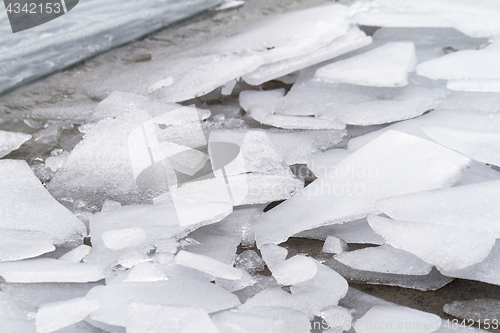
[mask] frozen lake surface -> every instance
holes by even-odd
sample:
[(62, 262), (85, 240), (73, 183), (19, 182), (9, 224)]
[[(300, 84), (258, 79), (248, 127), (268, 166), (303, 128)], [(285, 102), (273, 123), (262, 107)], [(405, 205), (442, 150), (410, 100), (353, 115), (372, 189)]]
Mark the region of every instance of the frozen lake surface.
[(75, 8), (59, 18), (37, 27), (13, 34), (4, 7), (0, 8), (0, 93), (24, 82), (32, 80), (64, 68), (97, 54), (145, 35), (173, 23), (208, 9), (213, 8), (220, 4), (223, 0), (156, 0), (146, 1), (124, 0), (109, 0), (105, 1), (89, 0), (81, 0)]

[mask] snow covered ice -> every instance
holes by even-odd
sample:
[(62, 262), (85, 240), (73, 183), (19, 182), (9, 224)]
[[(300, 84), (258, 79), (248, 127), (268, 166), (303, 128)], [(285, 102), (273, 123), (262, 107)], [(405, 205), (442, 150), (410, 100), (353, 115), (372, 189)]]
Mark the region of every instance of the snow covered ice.
[[(8, 333), (123, 333), (190, 332), (233, 333), (383, 332), (452, 333), (451, 318), (482, 320), (498, 317), (500, 285), (500, 81), (499, 70), (500, 6), (493, 0), (420, 0), (360, 0), (328, 2), (323, 0), (203, 1), (156, 0), (146, 4), (113, 1), (98, 6), (95, 0), (84, 0), (61, 18), (20, 34), (10, 34), (5, 16), (0, 15), (0, 331)], [(29, 84), (34, 78), (60, 71)]]

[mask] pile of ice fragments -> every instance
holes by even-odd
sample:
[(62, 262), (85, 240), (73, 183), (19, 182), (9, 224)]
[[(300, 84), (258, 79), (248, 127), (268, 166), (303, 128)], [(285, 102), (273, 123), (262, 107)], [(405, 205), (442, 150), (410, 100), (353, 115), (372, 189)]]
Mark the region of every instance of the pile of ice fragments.
[[(2, 332), (129, 332), (260, 332), (307, 332), (319, 326), (324, 332), (353, 331), (363, 333), (386, 331), (427, 333), (458, 329), (436, 315), (389, 303), (352, 289), (348, 283), (380, 284), (422, 290), (437, 290), (456, 278), (500, 285), (500, 66), (500, 4), (493, 0), (378, 0), (347, 5), (331, 4), (271, 17), (229, 38), (211, 41), (170, 58), (144, 62), (130, 70), (94, 84), (94, 92), (115, 88), (83, 121), (77, 111), (65, 115), (66, 121), (48, 118), (0, 120), (0, 279), (0, 325)], [(443, 311), (466, 320), (499, 319), (500, 302), (494, 298), (447, 303)], [(312, 254), (289, 243), (309, 238), (324, 243), (321, 254)]]

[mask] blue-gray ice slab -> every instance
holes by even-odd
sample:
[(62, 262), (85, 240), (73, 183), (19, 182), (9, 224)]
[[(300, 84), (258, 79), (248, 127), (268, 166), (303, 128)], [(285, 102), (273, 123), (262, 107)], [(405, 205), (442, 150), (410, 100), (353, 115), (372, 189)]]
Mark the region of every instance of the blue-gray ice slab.
[(14, 34), (11, 29), (7, 15), (3, 8), (0, 11), (0, 93), (20, 84), (57, 71), (97, 54), (140, 37), (178, 21), (215, 7), (223, 2), (222, 0), (152, 0), (148, 1), (118, 0), (99, 1), (95, 0), (81, 0), (76, 7), (65, 15), (40, 26)]

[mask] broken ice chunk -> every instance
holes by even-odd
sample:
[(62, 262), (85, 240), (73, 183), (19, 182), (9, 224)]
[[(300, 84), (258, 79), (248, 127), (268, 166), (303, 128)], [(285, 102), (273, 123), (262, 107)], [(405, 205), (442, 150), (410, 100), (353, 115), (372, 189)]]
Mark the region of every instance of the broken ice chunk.
[(445, 127), (431, 126), (423, 126), (422, 131), (434, 140), (443, 145), (449, 148), (457, 151), (475, 160), (482, 162), (500, 166), (500, 136), (499, 132), (478, 131), (457, 129)]
[(168, 305), (132, 302), (128, 306), (128, 316), (126, 324), (126, 331), (129, 333), (148, 333), (153, 332), (176, 333), (207, 332), (208, 333), (220, 333), (213, 323), (205, 310), (195, 307)]
[(278, 320), (273, 318), (245, 313), (227, 311), (215, 315), (212, 319), (218, 330), (222, 333), (240, 332), (257, 333), (282, 333), (289, 332), (287, 329), (287, 323), (283, 320)]
[(59, 282), (49, 283), (2, 283), (1, 288), (4, 295), (15, 301), (25, 305), (30, 309), (34, 311), (33, 315), (29, 317), (31, 319), (35, 317), (36, 313), (36, 308), (39, 308), (41, 304), (63, 301), (75, 298), (83, 297), (94, 287), (103, 283), (103, 281), (98, 282), (76, 283), (63, 283)]
[(63, 164), (69, 155), (70, 153), (66, 151), (64, 151), (59, 154), (54, 156), (52, 156), (48, 157), (45, 161), (45, 166), (49, 168), (53, 171), (55, 172), (59, 169), (60, 169)]
[(496, 131), (500, 129), (500, 117), (494, 114), (486, 114), (469, 110), (462, 110), (463, 104), (457, 110), (437, 109), (427, 114), (417, 118), (400, 122), (394, 124), (376, 131), (351, 139), (348, 143), (348, 150), (352, 152), (358, 149), (364, 145), (390, 130), (394, 130), (430, 140), (429, 136), (424, 133), (421, 129), (424, 125), (441, 126), (466, 130), (481, 131)]
[(346, 6), (331, 3), (330, 5), (318, 6), (274, 16), (253, 24), (242, 33), (229, 38), (225, 38), (220, 42), (209, 46), (213, 49), (231, 51), (235, 53), (255, 52), (262, 56), (267, 64), (312, 53), (329, 44), (337, 38), (345, 35), (349, 28)]
[(461, 180), (454, 185), (455, 186), (469, 185), (474, 184), (496, 180), (500, 180), (500, 172), (496, 171), (492, 168), (486, 164), (474, 161), (472, 161), (471, 167), (465, 172)]
[(448, 189), (436, 190), (404, 195), (380, 200), (376, 205), (379, 210), (396, 220), (411, 221), (446, 226), (453, 228), (461, 228), (470, 229), (489, 234), (494, 238), (500, 238), (500, 227), (497, 222), (500, 217), (500, 210), (497, 199), (500, 194), (500, 179), (481, 183), (454, 187)]
[(430, 273), (432, 266), (423, 261), (416, 256), (408, 252), (396, 249), (389, 245), (383, 245), (378, 247), (371, 247), (349, 252), (344, 252), (335, 256), (336, 260), (352, 268), (364, 271), (370, 271), (384, 273), (412, 275), (426, 275)]
[(322, 252), (334, 254), (339, 254), (347, 250), (348, 248), (346, 243), (341, 239), (334, 236), (327, 236), (327, 237), (323, 246), (322, 251)]
[(347, 223), (330, 225), (325, 226), (303, 231), (294, 236), (297, 237), (321, 240), (326, 240), (329, 235), (340, 238), (347, 243), (372, 244), (380, 245), (384, 244), (384, 239), (373, 231), (365, 218), (359, 220), (348, 222)]
[[(214, 54), (191, 57), (185, 57), (163, 61), (164, 68), (160, 71), (164, 73), (164, 77), (155, 82), (153, 81), (147, 91), (154, 96), (159, 97), (166, 102), (179, 102), (189, 100), (206, 94), (234, 79), (238, 78), (245, 74), (254, 70), (264, 63), (260, 56), (249, 53), (245, 56), (230, 54), (218, 54)], [(150, 78), (150, 80), (158, 77), (158, 73)]]
[(310, 318), (314, 317), (315, 310), (310, 308), (303, 298), (296, 297), (279, 287), (272, 287), (263, 290), (247, 300), (240, 308), (242, 311), (246, 312), (246, 308), (251, 307), (282, 307), (294, 309), (306, 314)]
[(234, 88), (237, 82), (237, 81), (235, 78), (224, 85), (221, 90), (221, 94), (225, 96), (227, 96), (231, 95)]
[(500, 41), (497, 41), (480, 50), (465, 50), (451, 53), (438, 58), (427, 61), (418, 65), (416, 71), (418, 75), (430, 78), (435, 80), (439, 79), (450, 80), (500, 80)]
[(113, 250), (119, 250), (127, 247), (131, 247), (136, 246), (142, 243), (146, 238), (146, 234), (143, 228), (137, 227), (133, 228), (119, 229), (107, 231), (101, 234), (101, 237), (106, 247)]
[(41, 259), (31, 259), (13, 262), (8, 262), (0, 263), (0, 274), (6, 282), (13, 283), (31, 283), (54, 282), (66, 282), (77, 283), (98, 281), (104, 278), (104, 271), (101, 266), (88, 264), (74, 263), (52, 259), (43, 258)]
[(279, 78), (301, 69), (312, 66), (365, 46), (370, 44), (372, 39), (356, 28), (350, 28), (346, 35), (333, 40), (330, 44), (326, 45), (312, 53), (274, 63), (266, 64), (261, 66), (254, 71), (243, 76), (244, 81), (251, 85), (259, 85), (265, 82)]
[(437, 269), (433, 268), (429, 274), (425, 275), (409, 275), (393, 274), (362, 271), (354, 269), (339, 262), (333, 257), (325, 261), (325, 264), (337, 272), (349, 282), (360, 284), (367, 284), (380, 285), (395, 286), (424, 291), (437, 290), (450, 283), (453, 279), (440, 273)]
[(262, 257), (269, 269), (273, 269), (280, 264), (285, 261), (289, 251), (285, 248), (274, 244), (264, 244), (259, 248), (261, 252)]
[(468, 320), (473, 320), (477, 322), (487, 322), (494, 319), (500, 318), (500, 300), (493, 299), (489, 298), (482, 298), (484, 299), (464, 300), (458, 300), (444, 305), (443, 310), (446, 313), (458, 318)]
[(380, 331), (382, 326), (385, 330), (390, 330), (396, 332), (407, 332), (409, 331), (417, 333), (430, 333), (436, 331), (441, 325), (441, 318), (437, 315), (401, 306), (382, 306), (378, 305), (373, 307), (362, 317), (356, 321), (355, 328), (356, 332), (361, 333), (371, 333)]
[(412, 83), (404, 87), (373, 87), (339, 83), (333, 84), (306, 79), (295, 84), (287, 95), (276, 105), (276, 113), (298, 116), (314, 116), (347, 124), (365, 126), (387, 123), (416, 117), (433, 108), (439, 98), (445, 97), (446, 89), (433, 89), (424, 85)]
[(238, 309), (237, 312), (240, 313), (251, 314), (275, 319), (277, 321), (285, 321), (286, 325), (286, 329), (285, 332), (290, 333), (306, 333), (310, 332), (311, 325), (307, 316), (303, 313), (299, 311), (290, 308), (276, 307), (256, 306), (254, 307), (247, 307)]
[(101, 212), (104, 212), (109, 211), (122, 206), (120, 202), (115, 201), (108, 199), (106, 199), (103, 203), (102, 205)]
[(43, 232), (36, 231), (7, 229), (0, 228), (0, 262), (7, 261), (12, 261), (36, 257), (42, 254), (55, 250), (51, 236)]
[(242, 276), (240, 279), (236, 280), (225, 279), (219, 278), (215, 278), (215, 283), (225, 289), (231, 292), (238, 291), (243, 289), (247, 287), (255, 285), (255, 284), (259, 282), (248, 273), (245, 270), (241, 269), (239, 270), (242, 272)]
[(447, 276), (464, 279), (479, 281), (497, 285), (500, 285), (500, 241), (497, 241), (495, 245), (490, 252), (486, 259), (481, 262), (475, 264), (465, 268), (453, 271), (443, 271), (442, 273)]
[(206, 256), (231, 266), (235, 263), (237, 248), (241, 241), (241, 237), (237, 235), (215, 235), (209, 232), (211, 228), (205, 228), (201, 230), (198, 229), (188, 235), (189, 239), (194, 240), (189, 244), (188, 244), (182, 248), (189, 252)]
[(93, 288), (86, 297), (99, 300), (100, 305), (99, 309), (91, 314), (91, 319), (110, 325), (120, 326), (122, 327), (126, 325), (128, 317), (128, 311), (127, 306), (129, 302), (135, 302), (176, 306), (184, 306), (201, 308), (210, 313), (216, 312), (234, 307), (240, 305), (238, 298), (233, 294), (210, 282), (191, 278), (187, 276), (172, 277), (169, 280), (144, 283), (117, 283)]
[(23, 161), (11, 160), (1, 160), (0, 163), (0, 227), (11, 229), (36, 231), (46, 233), (52, 238), (55, 245), (70, 244), (80, 244), (83, 238), (86, 234), (85, 225), (75, 216), (52, 197), (43, 186), (33, 173), (28, 165)]
[(168, 280), (168, 277), (160, 265), (156, 263), (148, 262), (141, 262), (133, 267), (129, 272), (126, 279), (123, 281), (128, 282), (144, 282), (159, 281)]
[(291, 286), (290, 290), (292, 294), (296, 299), (305, 304), (308, 314), (314, 313), (316, 315), (320, 314), (321, 310), (327, 307), (338, 305), (338, 301), (346, 295), (348, 288), (348, 283), (342, 276), (327, 266), (321, 264), (315, 260), (317, 267), (317, 273), (313, 278), (308, 280)]
[(297, 255), (293, 257), (282, 262), (275, 266), (271, 269), (273, 276), (277, 281), (279, 283), (283, 285), (294, 285), (308, 280), (313, 278), (316, 274), (317, 270), (317, 266), (314, 260), (305, 256), (301, 255)]
[(500, 93), (500, 79), (467, 79), (465, 80), (449, 80), (447, 83), (447, 88), (451, 90), (458, 91), (483, 92)]
[(437, 58), (453, 51), (475, 49), (487, 43), (488, 38), (471, 38), (456, 30), (451, 28), (406, 28), (384, 27), (377, 30), (373, 35), (374, 44), (392, 42), (413, 42), (415, 45), (418, 62), (422, 62)]
[(312, 154), (322, 152), (334, 147), (340, 144), (346, 135), (346, 131), (336, 130), (317, 130), (295, 131), (281, 131), (277, 130), (267, 132), (268, 136), (272, 142), (277, 151), (282, 157), (287, 165), (299, 164), (303, 164), (307, 163), (307, 158)]
[(401, 87), (408, 84), (408, 73), (412, 71), (416, 63), (415, 46), (410, 42), (392, 42), (362, 54), (321, 67), (316, 71), (315, 78), (317, 80), (333, 83), (341, 82), (359, 85), (382, 87)]
[(115, 119), (106, 119), (101, 121), (87, 132), (84, 139), (75, 147), (66, 161), (56, 174), (48, 187), (49, 191), (57, 198), (65, 198), (82, 199), (88, 202), (102, 202), (106, 198), (120, 199), (124, 197), (129, 201), (137, 200), (139, 196), (137, 187), (131, 167), (129, 150), (126, 144), (130, 133), (137, 125), (151, 118), (150, 114), (143, 110), (137, 110), (137, 112), (127, 113)]
[[(176, 240), (171, 238), (178, 238), (186, 236), (189, 232), (203, 225), (208, 224), (215, 221), (200, 221), (211, 215), (209, 211), (205, 216), (198, 216), (199, 211), (191, 209), (195, 215), (191, 225), (181, 226), (177, 218), (176, 207), (170, 204), (164, 205), (148, 205), (126, 206), (92, 215), (90, 221), (90, 227), (92, 235), (92, 251), (84, 260), (88, 263), (98, 263), (106, 266), (109, 271), (118, 264), (124, 266), (123, 260), (130, 261), (124, 258), (140, 258), (153, 251), (175, 253), (177, 249)], [(132, 238), (126, 239), (117, 238), (112, 235), (120, 235), (124, 229), (127, 234), (129, 230), (135, 231), (137, 227), (143, 230), (137, 233), (132, 232)], [(132, 259), (132, 267), (137, 259)], [(139, 234), (140, 238), (136, 238)]]
[(30, 321), (26, 320), (14, 319), (4, 318), (0, 318), (0, 326), (5, 332), (14, 333), (34, 333), (36, 332), (36, 328), (34, 323), (31, 319)]
[(276, 89), (278, 90), (261, 91), (247, 90), (240, 93), (240, 106), (246, 111), (248, 116), (262, 124), (275, 127), (287, 129), (313, 129), (317, 130), (334, 129), (345, 129), (345, 124), (341, 122), (325, 118), (308, 116), (296, 116), (276, 113), (276, 107), (283, 99), (285, 93), (284, 89)]
[(307, 167), (314, 173), (316, 177), (327, 176), (329, 171), (332, 171), (331, 167), (333, 167), (341, 161), (349, 156), (352, 152), (346, 149), (332, 149), (325, 152), (316, 154), (310, 155), (307, 161)]
[(15, 300), (8, 296), (3, 292), (0, 295), (0, 320), (3, 319), (31, 320), (35, 316), (36, 312), (36, 308), (29, 305), (23, 302)]
[(361, 218), (376, 210), (375, 205), (376, 201), (389, 196), (451, 186), (460, 178), (464, 170), (470, 163), (470, 159), (436, 144), (419, 138), (398, 132), (390, 131), (365, 146), (335, 166), (338, 172), (328, 177), (321, 177), (296, 195), (257, 219), (255, 227), (257, 246), (272, 243), (277, 244), (284, 241), (293, 234), (324, 225), (347, 222)]
[(59, 258), (58, 260), (68, 261), (69, 262), (78, 263), (82, 261), (90, 252), (92, 248), (90, 246), (84, 245), (80, 245), (80, 246), (68, 252)]
[(472, 3), (443, 0), (439, 1), (429, 0), (420, 1), (418, 4), (410, 0), (378, 0), (369, 2), (358, 2), (351, 6), (350, 13), (356, 23), (362, 25), (382, 27), (436, 27), (443, 28), (448, 27), (456, 29), (471, 37), (493, 37), (500, 34), (500, 23), (497, 18), (500, 14), (500, 7), (498, 3), (486, 0), (482, 0)]
[(192, 268), (211, 275), (217, 277), (232, 280), (237, 280), (242, 278), (242, 272), (239, 270), (233, 267), (218, 261), (209, 257), (193, 253), (186, 251), (182, 250), (176, 255), (175, 260), (176, 264)]
[(265, 263), (261, 257), (253, 250), (245, 250), (237, 256), (236, 261), (235, 267), (243, 269), (250, 273), (256, 273), (260, 271), (264, 271), (265, 267)]
[(98, 309), (99, 304), (96, 300), (85, 298), (76, 298), (70, 300), (52, 303), (46, 303), (41, 305), (36, 315), (36, 324), (37, 332), (42, 333), (50, 333), (69, 326), (81, 321), (91, 313)]
[(441, 271), (453, 271), (467, 267), (484, 260), (489, 254), (495, 243), (495, 237), (489, 233), (476, 229), (469, 229), (457, 226), (445, 226), (428, 222), (418, 222), (398, 221), (376, 216), (369, 216), (368, 220), (372, 228), (385, 239), (387, 244), (391, 245), (396, 248), (412, 253), (426, 262), (435, 266)]
[[(345, 130), (318, 130), (296, 131), (289, 131), (274, 129), (276, 130), (262, 130), (268, 137), (277, 153), (284, 161), (286, 165), (301, 164), (306, 163), (308, 156), (312, 154), (322, 152), (338, 145), (342, 141), (346, 134)], [(232, 131), (213, 131), (211, 135), (218, 138), (219, 141), (226, 141), (233, 142), (233, 138), (242, 136), (249, 130), (236, 130)]]
[(345, 308), (338, 306), (333, 306), (326, 308), (321, 311), (320, 315), (324, 320), (328, 326), (329, 329), (335, 330), (339, 332), (342, 331), (348, 331), (351, 327), (352, 316), (349, 310)]
[(0, 130), (0, 158), (1, 158), (7, 155), (11, 152), (18, 149), (22, 144), (31, 139), (31, 135), (23, 133), (8, 132)]

